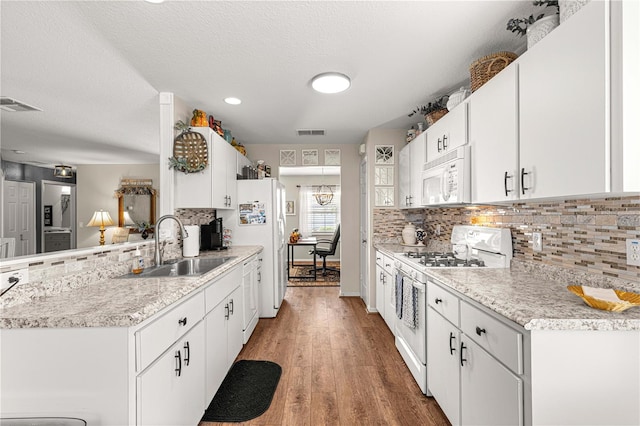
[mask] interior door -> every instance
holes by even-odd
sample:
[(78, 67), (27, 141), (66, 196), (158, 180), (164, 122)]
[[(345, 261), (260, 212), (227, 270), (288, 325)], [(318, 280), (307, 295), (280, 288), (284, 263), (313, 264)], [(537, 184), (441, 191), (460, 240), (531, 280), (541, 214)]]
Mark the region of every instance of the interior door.
[(35, 206), (35, 182), (22, 182), (5, 180), (3, 187), (4, 194), (3, 203), (3, 234), (5, 238), (15, 238), (15, 256), (29, 255), (36, 253)]
[(368, 223), (368, 209), (367, 176), (367, 165), (366, 156), (361, 160), (360, 169), (360, 238), (361, 242), (360, 247), (360, 294), (367, 307), (369, 307), (368, 298), (368, 279), (369, 263), (367, 239)]

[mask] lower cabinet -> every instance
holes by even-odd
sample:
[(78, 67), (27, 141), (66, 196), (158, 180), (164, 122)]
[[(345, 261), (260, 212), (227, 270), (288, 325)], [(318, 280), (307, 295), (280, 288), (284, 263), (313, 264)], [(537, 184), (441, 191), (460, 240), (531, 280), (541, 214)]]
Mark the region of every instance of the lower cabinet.
[[(427, 366), (428, 387), (452, 425), (523, 425), (525, 421), (524, 406), (522, 334), (518, 330), (510, 327), (430, 281), (428, 285), (427, 340)], [(510, 370), (506, 365), (512, 365), (515, 371)]]
[(394, 263), (392, 258), (376, 250), (376, 306), (378, 311), (385, 321), (391, 331), (395, 336), (395, 286), (393, 273)]
[(243, 325), (242, 329), (243, 335), (243, 342), (247, 343), (257, 324), (259, 316), (258, 312), (259, 292), (259, 273), (258, 269), (259, 261), (257, 255), (251, 258), (246, 260), (243, 265), (242, 291), (243, 309)]
[(161, 356), (146, 370), (137, 377), (137, 390), (138, 424), (147, 425), (187, 425), (192, 426), (199, 423), (205, 408), (204, 392), (205, 364), (204, 335), (205, 324), (201, 321)]

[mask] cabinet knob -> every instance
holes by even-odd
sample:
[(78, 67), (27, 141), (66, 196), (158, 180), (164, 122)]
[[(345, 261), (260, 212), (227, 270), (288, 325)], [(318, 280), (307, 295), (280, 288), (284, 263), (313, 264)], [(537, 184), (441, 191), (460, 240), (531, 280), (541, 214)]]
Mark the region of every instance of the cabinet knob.
[(476, 327), (476, 333), (479, 337), (480, 336), (484, 333), (486, 334), (486, 330), (484, 328)]
[(186, 326), (187, 322), (187, 317), (185, 317), (178, 320), (179, 325), (184, 326)]
[(438, 298), (436, 298), (435, 301), (436, 304), (438, 304), (442, 302), (442, 299)]

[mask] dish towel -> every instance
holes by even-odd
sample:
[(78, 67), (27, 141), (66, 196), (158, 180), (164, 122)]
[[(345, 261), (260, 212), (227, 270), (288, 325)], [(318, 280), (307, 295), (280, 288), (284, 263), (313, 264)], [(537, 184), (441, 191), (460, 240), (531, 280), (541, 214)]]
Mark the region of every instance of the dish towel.
[(396, 315), (398, 319), (402, 319), (403, 297), (403, 276), (400, 274), (396, 274), (395, 300), (396, 311)]
[(413, 330), (416, 327), (418, 310), (417, 307), (418, 291), (412, 284), (411, 280), (403, 280), (403, 287), (402, 310), (403, 312), (402, 319), (405, 325)]

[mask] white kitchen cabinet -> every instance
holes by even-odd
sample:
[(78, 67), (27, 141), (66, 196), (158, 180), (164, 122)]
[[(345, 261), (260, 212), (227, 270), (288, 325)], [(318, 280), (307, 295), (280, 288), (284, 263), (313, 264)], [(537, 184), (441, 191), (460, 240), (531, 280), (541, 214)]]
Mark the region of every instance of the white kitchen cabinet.
[(525, 421), (525, 392), (522, 378), (524, 358), (521, 330), (510, 327), (495, 317), (467, 302), (430, 280), (427, 285), (428, 300), (427, 325), (427, 381), (429, 389), (453, 425), (523, 425)]
[(378, 250), (376, 252), (376, 307), (379, 313), (385, 321), (391, 331), (395, 336), (395, 321), (396, 317), (395, 308), (395, 294), (394, 271), (394, 259)]
[(259, 266), (258, 256), (254, 256), (244, 261), (243, 266), (242, 293), (243, 305), (243, 343), (247, 343), (258, 322), (259, 279), (258, 272), (258, 264)]
[(380, 251), (376, 251), (375, 255), (376, 257), (375, 269), (376, 283), (376, 308), (379, 314), (384, 318), (384, 279), (383, 260), (383, 256)]
[(199, 423), (205, 408), (204, 391), (205, 363), (204, 336), (204, 325), (202, 320), (183, 336), (146, 370), (137, 377), (137, 409), (138, 424), (145, 425), (180, 425), (191, 426)]
[(236, 268), (218, 280), (214, 284), (205, 290), (205, 303), (207, 311), (205, 318), (206, 364), (205, 395), (206, 402), (212, 399), (238, 354), (242, 348), (243, 342), (242, 285), (242, 268)]
[(439, 157), (453, 151), (458, 147), (466, 144), (468, 140), (467, 129), (467, 103), (465, 101), (454, 108), (426, 130), (427, 144), (426, 161), (430, 162)]
[(460, 425), (460, 389), (459, 382), (460, 378), (459, 357), (459, 351), (460, 333), (457, 327), (448, 322), (443, 316), (437, 313), (429, 305), (427, 315), (427, 334), (428, 338), (427, 351), (427, 366), (428, 388), (453, 426)]
[(460, 371), (461, 409), (461, 425), (480, 425), (495, 426), (500, 425), (511, 426), (524, 424), (523, 412), (524, 408), (522, 380), (506, 368), (474, 342), (463, 334), (461, 338), (460, 355), (461, 366)]
[(421, 175), (426, 158), (427, 133), (423, 132), (414, 139), (400, 151), (399, 158), (399, 208), (416, 208), (421, 206)]
[(518, 87), (517, 64), (511, 64), (474, 93), (468, 100), (469, 142), (471, 149), (471, 191), (473, 203), (494, 202), (512, 200), (518, 200), (519, 181), (518, 132)]
[(209, 153), (209, 164), (202, 172), (190, 173), (175, 172), (175, 207), (184, 208), (203, 208), (232, 209), (237, 203), (237, 190), (236, 179), (237, 163), (236, 150), (213, 130), (207, 127), (194, 127), (190, 130), (203, 134), (207, 142)]

